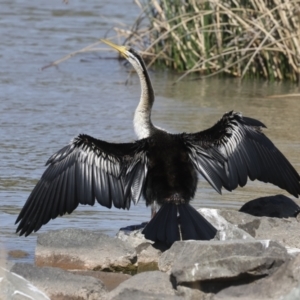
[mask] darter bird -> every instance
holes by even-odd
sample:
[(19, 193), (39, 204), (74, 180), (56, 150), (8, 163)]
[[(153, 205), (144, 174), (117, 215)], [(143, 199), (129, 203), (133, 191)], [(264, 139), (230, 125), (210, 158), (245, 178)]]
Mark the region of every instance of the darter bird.
[(173, 134), (155, 126), (151, 120), (151, 112), (154, 101), (154, 93), (149, 75), (144, 62), (140, 55), (133, 49), (125, 46), (119, 46), (107, 40), (102, 41), (115, 49), (132, 64), (139, 77), (141, 85), (141, 97), (135, 112), (133, 121), (138, 140), (128, 143), (113, 143), (99, 140), (82, 133), (69, 144), (51, 156), (46, 164), (47, 168), (27, 200), (16, 221), (18, 234), (26, 236), (58, 216), (73, 212), (79, 204), (95, 205), (95, 199), (99, 204), (109, 208), (113, 205), (118, 208), (129, 209), (132, 201), (135, 205), (143, 196), (147, 206), (157, 204), (160, 208), (143, 230), (144, 235), (148, 239), (165, 243), (171, 245), (174, 241), (182, 239), (208, 240), (214, 238), (216, 230), (207, 220), (190, 205), (197, 187), (198, 175), (202, 175), (217, 192), (221, 193), (222, 186), (229, 191), (246, 184), (248, 179), (269, 182), (287, 191), (296, 197), (300, 194), (300, 176), (286, 158), (262, 132), (265, 125), (259, 121), (232, 111), (227, 113), (211, 128), (194, 133), (185, 133)]

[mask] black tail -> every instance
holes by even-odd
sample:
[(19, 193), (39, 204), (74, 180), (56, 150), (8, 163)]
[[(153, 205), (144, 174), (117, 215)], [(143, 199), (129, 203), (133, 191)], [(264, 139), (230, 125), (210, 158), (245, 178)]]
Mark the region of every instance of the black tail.
[[(145, 236), (145, 238), (156, 242), (157, 241), (171, 245), (178, 240), (187, 240), (191, 239), (196, 240), (209, 240), (215, 237), (217, 230), (199, 213), (189, 204), (181, 204), (177, 205), (172, 203), (168, 203), (163, 205), (153, 218), (146, 226), (142, 232)], [(179, 230), (179, 225), (180, 225), (181, 234)]]

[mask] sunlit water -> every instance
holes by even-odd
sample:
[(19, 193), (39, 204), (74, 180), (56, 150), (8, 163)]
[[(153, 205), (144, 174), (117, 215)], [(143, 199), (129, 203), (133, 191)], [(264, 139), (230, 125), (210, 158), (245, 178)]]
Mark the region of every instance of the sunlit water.
[[(1, 64), (0, 73), (0, 152), (1, 156), (0, 173), (0, 237), (1, 249), (11, 250), (22, 249), (31, 255), (22, 261), (33, 261), (36, 240), (35, 233), (26, 238), (16, 236), (14, 221), (32, 189), (44, 170), (44, 165), (49, 156), (69, 142), (73, 137), (80, 133), (86, 133), (105, 140), (123, 142), (135, 140), (132, 124), (133, 113), (138, 101), (140, 90), (138, 78), (133, 76), (128, 79), (128, 67), (118, 60), (116, 53), (107, 51), (83, 54), (66, 61), (57, 68), (51, 68), (41, 71), (42, 67), (55, 60), (95, 42), (106, 35), (114, 34), (111, 28), (122, 23), (129, 24), (138, 16), (139, 10), (132, 1), (109, 1), (106, 5), (96, 1), (71, 0), (68, 6), (59, 1), (14, 1), (2, 0), (1, 4), (0, 21), (0, 60)], [(186, 80), (174, 85), (177, 75), (151, 71), (156, 97), (153, 113), (153, 122), (171, 132), (195, 132), (211, 126), (227, 111), (234, 109), (252, 117), (258, 118), (268, 126), (267, 134), (287, 157), (299, 172), (300, 168), (300, 97), (267, 98), (267, 96), (277, 94), (300, 93), (297, 85), (287, 83), (250, 82), (231, 79)], [(91, 229), (113, 235), (122, 227), (143, 222), (149, 220), (150, 212), (142, 201), (128, 211), (114, 209), (108, 210), (97, 205), (94, 207), (82, 206), (70, 215), (52, 221), (41, 229), (40, 232), (61, 228), (74, 227)], [(238, 209), (244, 203), (257, 197), (277, 194), (284, 192), (274, 186), (251, 181), (245, 188), (236, 190), (232, 193), (224, 191), (222, 196), (216, 193), (205, 181), (201, 180), (193, 203), (195, 207), (224, 207)]]

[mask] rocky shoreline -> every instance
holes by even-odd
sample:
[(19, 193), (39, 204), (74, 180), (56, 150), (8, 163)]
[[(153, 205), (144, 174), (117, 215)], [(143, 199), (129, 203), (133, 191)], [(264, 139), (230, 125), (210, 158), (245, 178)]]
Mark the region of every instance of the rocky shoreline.
[(55, 230), (38, 236), (35, 265), (16, 262), (9, 270), (0, 267), (0, 299), (57, 299), (207, 299), (281, 299), (285, 300), (300, 299), (300, 207), (289, 198), (280, 195), (267, 198), (262, 198), (249, 202), (238, 211), (223, 209), (200, 209), (199, 212), (219, 230), (215, 239), (210, 241), (177, 241), (168, 249), (163, 245), (154, 244), (145, 239), (141, 232), (142, 226), (131, 226), (120, 231), (115, 238), (93, 231), (74, 229)]

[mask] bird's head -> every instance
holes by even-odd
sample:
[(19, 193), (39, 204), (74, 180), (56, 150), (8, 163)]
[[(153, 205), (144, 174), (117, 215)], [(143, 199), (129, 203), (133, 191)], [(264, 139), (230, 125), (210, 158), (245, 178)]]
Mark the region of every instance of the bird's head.
[(101, 39), (101, 41), (111, 47), (116, 50), (133, 65), (137, 71), (142, 70), (145, 68), (144, 65), (144, 63), (141, 57), (135, 50), (131, 48), (126, 46), (122, 46), (115, 44), (110, 41), (103, 39)]

